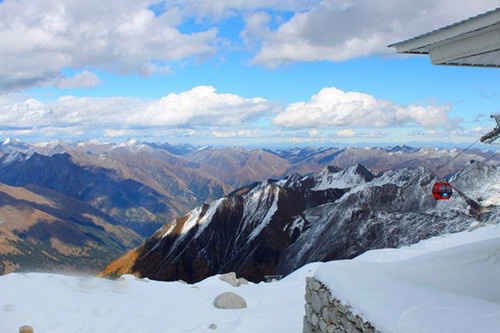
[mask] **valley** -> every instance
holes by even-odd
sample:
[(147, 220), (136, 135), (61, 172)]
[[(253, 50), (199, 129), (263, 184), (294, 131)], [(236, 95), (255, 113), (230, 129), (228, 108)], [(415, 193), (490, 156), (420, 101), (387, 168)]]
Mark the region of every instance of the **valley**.
[[(101, 143), (94, 140), (67, 143), (59, 140), (45, 143), (25, 143), (9, 138), (0, 147), (0, 183), (3, 189), (1, 234), (2, 274), (17, 270), (78, 270), (96, 272), (146, 239), (144, 244), (127, 255), (136, 258), (126, 265), (106, 270), (112, 275), (118, 272), (134, 272), (164, 280), (183, 278), (192, 281), (220, 272), (233, 270), (258, 282), (266, 274), (286, 274), (310, 261), (349, 258), (369, 248), (403, 245), (444, 232), (459, 231), (479, 214), (468, 203), (463, 201), (449, 212), (445, 212), (426, 194), (435, 176), (431, 170), (460, 151), (453, 150), (400, 146), (385, 148), (300, 148), (285, 150), (246, 149), (239, 147), (216, 148), (141, 142), (130, 140), (117, 144)], [(453, 175), (471, 160), (487, 160), (493, 166), (499, 159), (492, 151), (470, 150), (462, 154), (440, 172)], [(453, 226), (435, 222), (446, 217), (446, 213), (461, 218), (461, 223)], [(466, 184), (457, 176), (461, 188), (470, 186), (477, 190), (477, 179), (470, 174)], [(477, 197), (477, 205), (492, 205), (485, 195)], [(401, 236), (404, 229), (417, 229), (413, 236)], [(167, 256), (162, 269), (154, 261), (161, 261)], [(102, 226), (87, 216), (97, 216)], [(488, 176), (496, 178), (496, 168)], [(179, 266), (178, 262), (187, 262), (190, 266)], [(134, 260), (147, 254), (139, 263)], [(369, 186), (364, 190), (355, 190), (361, 186)], [(321, 240), (322, 246), (313, 245)]]

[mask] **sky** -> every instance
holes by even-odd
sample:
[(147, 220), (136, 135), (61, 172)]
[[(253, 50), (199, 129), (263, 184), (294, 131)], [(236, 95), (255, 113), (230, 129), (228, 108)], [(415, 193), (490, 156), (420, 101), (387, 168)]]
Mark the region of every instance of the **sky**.
[(105, 142), (117, 142), (132, 138), (144, 141), (217, 145), (261, 146), (363, 144), (465, 145), (473, 142), (496, 125), (489, 115), (500, 112), (500, 85), (498, 69), (430, 65), (429, 56), (398, 55), (389, 45), (500, 7), (500, 0), (350, 0), (265, 0), (245, 1), (239, 0), (171, 1), (117, 0), (112, 2), (67, 0), (2, 0), (0, 6), (0, 137), (16, 138), (28, 142), (95, 139)]

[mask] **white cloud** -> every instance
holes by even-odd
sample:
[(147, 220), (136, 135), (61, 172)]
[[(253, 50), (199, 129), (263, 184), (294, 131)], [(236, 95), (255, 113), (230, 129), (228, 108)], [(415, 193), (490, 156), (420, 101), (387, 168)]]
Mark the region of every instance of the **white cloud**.
[(211, 125), (220, 126), (237, 126), (257, 119), (269, 113), (275, 109), (274, 105), (262, 98), (245, 98), (232, 94), (217, 94), (215, 88), (210, 86), (198, 86), (188, 91), (178, 94), (170, 94), (157, 101), (150, 103), (145, 110), (137, 114), (133, 114), (126, 118), (126, 121), (134, 125), (157, 126)]
[(184, 127), (209, 126), (237, 126), (254, 122), (277, 109), (274, 104), (262, 98), (246, 98), (232, 94), (218, 94), (214, 88), (209, 86), (199, 86), (187, 91), (177, 94), (170, 94), (158, 100), (146, 100), (128, 97), (110, 97), (106, 98), (65, 96), (50, 102), (44, 103), (36, 99), (14, 100), (9, 94), (0, 98), (0, 123), (4, 128), (17, 129), (41, 128), (46, 127), (64, 128), (77, 126), (81, 128), (92, 129), (100, 128), (106, 131), (104, 136), (120, 136), (123, 130), (138, 128)]
[(96, 74), (92, 72), (88, 71), (82, 71), (69, 78), (63, 78), (54, 84), (55, 87), (59, 89), (67, 89), (82, 88), (80, 87), (86, 88), (90, 88), (101, 84), (102, 83)]
[(298, 12), (289, 20), (274, 30), (267, 29), (260, 24), (255, 24), (255, 17), (249, 16), (245, 29), (242, 33), (243, 36), (253, 36), (255, 40), (261, 40), (261, 47), (254, 59), (255, 63), (273, 67), (285, 63), (300, 61), (343, 61), (358, 57), (387, 54), (395, 54), (394, 50), (387, 48), (389, 44), (400, 41), (493, 9), (499, 5), (497, 0), (472, 1), (466, 0), (418, 0), (361, 0), (351, 1), (325, 0), (304, 12)]
[(313, 96), (309, 102), (298, 102), (290, 105), (273, 119), (274, 125), (293, 128), (307, 128), (340, 126), (375, 127), (400, 126), (410, 123), (415, 123), (425, 128), (433, 128), (444, 125), (448, 120), (447, 113), (450, 109), (450, 105), (434, 105), (424, 106), (412, 104), (408, 105), (401, 105), (393, 102), (377, 99), (370, 95), (358, 92), (345, 92), (339, 89), (332, 87), (322, 89), (319, 93)]
[(238, 137), (247, 137), (255, 135), (255, 133), (258, 131), (242, 130), (244, 129), (237, 131), (226, 132), (212, 131), (212, 135), (217, 138), (221, 138)]
[(382, 138), (387, 137), (390, 133), (387, 131), (377, 128), (376, 129), (372, 129), (366, 133), (363, 133), (361, 136), (365, 138)]
[(408, 137), (419, 137), (432, 138), (434, 139), (439, 138), (450, 137), (473, 138), (478, 138), (488, 132), (491, 128), (487, 128), (479, 126), (475, 127), (466, 129), (462, 127), (459, 127), (453, 130), (450, 130), (446, 128), (433, 129), (423, 130), (415, 130), (408, 133)]
[(132, 130), (120, 129), (116, 130), (112, 129), (107, 129), (103, 132), (103, 136), (106, 137), (114, 138), (115, 137), (133, 137), (135, 133), (136, 132)]
[(314, 137), (318, 135), (318, 131), (316, 129), (312, 129), (308, 131), (308, 133), (310, 137)]
[(345, 137), (352, 137), (356, 135), (356, 132), (354, 130), (350, 129), (345, 129), (347, 130), (338, 131), (337, 134), (338, 136)]
[(253, 13), (245, 18), (246, 28), (240, 32), (240, 37), (248, 46), (252, 48), (257, 45), (261, 37), (265, 35), (270, 33), (268, 26), (272, 19), (271, 15), (262, 11), (258, 11), (260, 12)]
[(324, 138), (305, 138), (297, 137), (293, 137), (288, 139), (287, 138), (286, 142), (291, 143), (297, 143), (295, 144), (304, 143), (313, 143), (326, 142), (326, 139)]
[(174, 2), (163, 2), (163, 9), (170, 9), (174, 8), (185, 16), (195, 17), (199, 20), (203, 20), (208, 18), (211, 22), (219, 21), (225, 18), (237, 15), (248, 13), (265, 9), (291, 12), (308, 10), (317, 5), (322, 0), (254, 0), (250, 1), (246, 0), (205, 0), (201, 1), (183, 0), (178, 0)]
[[(175, 61), (191, 57), (212, 54), (216, 51), (217, 29), (211, 28), (205, 31), (190, 33), (181, 33), (176, 26), (182, 22), (177, 11), (170, 10), (158, 16), (147, 7), (155, 1), (141, 1), (127, 0), (107, 1), (89, 0), (85, 1), (73, 0), (64, 1), (60, 0), (5, 0), (0, 3), (0, 80), (0, 90), (12, 90), (50, 83), (61, 77), (60, 72), (63, 68), (81, 68), (90, 67), (125, 74), (137, 73), (147, 75), (156, 70), (165, 71), (169, 66), (159, 66), (158, 63)], [(77, 77), (73, 80), (90, 79), (90, 74), (82, 74), (86, 77)]]

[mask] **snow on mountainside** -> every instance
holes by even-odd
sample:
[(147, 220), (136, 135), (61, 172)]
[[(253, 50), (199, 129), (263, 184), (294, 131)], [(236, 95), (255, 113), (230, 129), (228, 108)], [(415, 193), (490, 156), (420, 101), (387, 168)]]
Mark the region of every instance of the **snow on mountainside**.
[[(360, 165), (346, 169), (328, 168), (316, 175), (305, 177), (293, 175), (280, 181), (269, 181), (243, 188), (222, 199), (198, 208), (187, 215), (165, 225), (143, 244), (108, 266), (102, 274), (115, 276), (128, 273), (160, 280), (176, 280), (197, 281), (214, 274), (231, 271), (254, 281), (259, 281), (268, 274), (288, 274), (306, 263), (353, 257), (370, 249), (408, 245), (436, 235), (464, 230), (473, 222), (481, 219), (482, 208), (469, 198), (457, 194), (447, 201), (436, 201), (430, 193), (435, 176), (424, 168), (407, 168), (376, 173)], [(484, 167), (489, 171), (476, 173), (476, 183), (488, 183), (490, 174), (497, 177), (499, 171), (493, 167)], [(490, 192), (486, 186), (475, 191), (487, 203), (498, 193)], [(466, 166), (462, 175), (471, 174), (470, 166)], [(461, 179), (460, 172), (456, 177), (457, 182)], [(491, 214), (485, 218), (495, 218)], [(491, 207), (496, 212), (498, 207)], [(465, 187), (462, 193), (467, 194)]]
[(484, 160), (491, 158), (491, 165), (500, 161), (500, 156), (493, 156), (495, 152), (470, 149), (464, 152), (460, 149), (415, 148), (406, 146), (362, 148), (357, 147), (343, 148), (326, 147), (322, 148), (296, 148), (287, 150), (247, 149), (239, 147), (194, 147), (187, 144), (173, 145), (166, 143), (158, 143), (142, 142), (136, 139), (132, 139), (119, 143), (101, 143), (96, 140), (76, 141), (67, 142), (56, 140), (49, 142), (28, 144), (15, 139), (6, 139), (0, 147), (0, 153), (7, 153), (17, 151), (26, 153), (30, 151), (49, 156), (66, 152), (73, 156), (78, 156), (96, 154), (106, 155), (117, 150), (126, 153), (148, 152), (154, 155), (168, 156), (167, 160), (177, 165), (188, 165), (206, 173), (229, 185), (236, 187), (270, 178), (280, 178), (293, 173), (308, 174), (320, 171), (328, 166), (335, 166), (341, 168), (346, 168), (356, 164), (361, 164), (376, 171), (402, 168), (412, 166), (423, 166), (433, 170), (451, 158), (457, 157), (439, 171), (441, 176), (456, 172), (466, 162), (470, 160)]
[[(455, 188), (466, 190), (467, 196), (475, 200), (484, 206), (489, 206), (493, 205), (496, 206), (500, 205), (500, 174), (496, 168), (492, 168), (476, 161), (472, 161), (467, 164), (465, 168), (456, 174), (451, 180)], [(478, 182), (477, 179), (484, 179), (484, 182)]]
[[(383, 332), (405, 333), (414, 332), (496, 332), (500, 325), (499, 302), (478, 295), (498, 295), (497, 279), (500, 265), (498, 258), (500, 235), (499, 224), (448, 235), (444, 235), (420, 242), (410, 247), (370, 251), (353, 260), (336, 261), (323, 264), (315, 263), (304, 266), (276, 283), (251, 283), (234, 287), (214, 276), (193, 285), (177, 282), (162, 282), (125, 276), (115, 281), (90, 277), (35, 273), (0, 276), (0, 332), (17, 332), (22, 325), (30, 325), (38, 332), (212, 332), (215, 326), (215, 332), (289, 333), (303, 331), (305, 277), (314, 275), (327, 283), (336, 279), (339, 283), (331, 288), (336, 296), (350, 305)], [(233, 311), (216, 309), (212, 302), (217, 295), (230, 290), (244, 297), (249, 307)], [(349, 274), (342, 266), (356, 268), (357, 275)], [(357, 284), (361, 279), (368, 279), (369, 283)], [(422, 281), (428, 275), (430, 283)], [(451, 264), (455, 270), (448, 270)], [(445, 286), (435, 286), (442, 282)], [(483, 251), (489, 248), (494, 251)]]

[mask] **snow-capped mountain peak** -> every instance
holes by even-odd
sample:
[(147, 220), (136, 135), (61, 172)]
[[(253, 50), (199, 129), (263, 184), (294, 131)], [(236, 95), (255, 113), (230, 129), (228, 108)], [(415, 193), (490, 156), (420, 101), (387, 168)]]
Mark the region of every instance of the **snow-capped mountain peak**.
[[(458, 194), (446, 202), (436, 201), (431, 194), (432, 183), (437, 179), (431, 172), (421, 166), (376, 173), (359, 164), (346, 169), (327, 168), (315, 175), (307, 177), (295, 175), (277, 182), (272, 180), (242, 188), (213, 203), (204, 205), (165, 226), (142, 246), (134, 251), (146, 254), (133, 264), (130, 273), (155, 279), (197, 281), (214, 274), (231, 271), (254, 281), (259, 281), (267, 274), (286, 274), (309, 262), (353, 257), (369, 249), (384, 247), (392, 247), (411, 244), (434, 235), (464, 230), (472, 223), (478, 220), (480, 212), (473, 201)], [(476, 183), (484, 182), (489, 173), (477, 173)], [(110, 275), (118, 268), (115, 262), (105, 272)], [(494, 175), (498, 178), (498, 170), (493, 170)]]
[(314, 191), (338, 188), (348, 188), (361, 186), (373, 180), (377, 176), (365, 167), (359, 164), (343, 170), (338, 168), (330, 167), (325, 168), (318, 176), (314, 177), (315, 182)]

